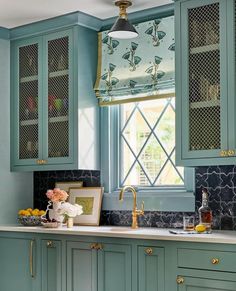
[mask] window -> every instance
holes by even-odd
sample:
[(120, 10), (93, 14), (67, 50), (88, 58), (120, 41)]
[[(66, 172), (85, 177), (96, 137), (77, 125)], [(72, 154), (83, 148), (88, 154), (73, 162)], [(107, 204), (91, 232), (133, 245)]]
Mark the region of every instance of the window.
[(137, 103), (131, 103), (120, 105), (120, 186), (129, 185), (135, 185), (141, 187), (163, 187), (184, 186), (184, 168), (175, 166), (175, 98), (174, 98), (159, 99)]

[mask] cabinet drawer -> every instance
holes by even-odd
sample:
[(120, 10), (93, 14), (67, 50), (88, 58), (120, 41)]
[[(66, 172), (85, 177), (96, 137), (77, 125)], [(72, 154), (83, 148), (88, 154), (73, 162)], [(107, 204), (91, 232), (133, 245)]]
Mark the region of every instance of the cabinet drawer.
[(213, 250), (206, 250), (186, 249), (178, 249), (178, 267), (198, 269), (213, 270), (232, 272), (236, 272), (236, 252), (229, 252)]

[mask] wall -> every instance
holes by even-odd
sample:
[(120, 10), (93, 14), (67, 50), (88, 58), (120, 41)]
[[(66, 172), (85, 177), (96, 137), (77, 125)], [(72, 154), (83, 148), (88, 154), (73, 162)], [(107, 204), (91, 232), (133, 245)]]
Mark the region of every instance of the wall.
[(53, 189), (55, 186), (55, 182), (81, 181), (83, 181), (83, 186), (88, 187), (95, 187), (100, 186), (100, 171), (78, 170), (70, 170), (72, 171), (66, 170), (68, 171), (52, 171), (38, 172), (34, 172), (34, 207), (41, 209), (46, 209), (47, 203), (47, 198), (45, 194), (48, 189)]
[[(201, 205), (201, 193), (203, 188), (207, 189), (209, 193), (209, 205), (213, 211), (213, 229), (232, 230), (236, 230), (236, 166), (216, 166), (214, 167), (200, 167), (196, 168), (196, 212), (194, 213), (161, 212), (146, 212), (144, 217), (139, 217), (140, 224), (141, 226), (160, 227), (182, 227), (183, 215), (194, 215), (197, 223), (198, 221), (198, 209)], [(131, 224), (132, 216), (130, 211), (102, 211), (102, 224), (127, 226)]]
[(33, 199), (32, 195), (33, 189), (33, 182), (32, 173), (11, 173), (10, 170), (10, 41), (8, 40), (0, 39), (0, 89), (1, 87), (0, 96), (1, 101), (0, 112), (0, 195), (1, 199), (0, 208), (0, 224), (13, 224), (17, 222), (16, 218), (18, 210), (21, 208), (31, 207), (33, 203)]
[[(209, 204), (213, 212), (213, 225), (214, 229), (223, 229), (236, 230), (236, 166), (217, 166), (215, 167), (200, 167), (196, 168), (196, 213), (165, 212), (145, 212), (145, 216), (139, 218), (140, 224), (141, 226), (152, 227), (182, 227), (183, 215), (194, 215), (197, 223), (198, 221), (198, 209), (201, 205), (201, 192), (204, 187), (209, 191)], [(56, 181), (84, 181), (84, 186), (100, 186), (100, 171), (79, 171), (62, 171), (40, 172), (35, 172), (34, 177), (34, 194), (35, 207), (46, 208), (47, 202), (45, 195), (46, 191), (54, 187)], [(127, 226), (131, 225), (132, 217), (131, 211), (102, 211), (101, 218), (101, 224), (108, 225)]]

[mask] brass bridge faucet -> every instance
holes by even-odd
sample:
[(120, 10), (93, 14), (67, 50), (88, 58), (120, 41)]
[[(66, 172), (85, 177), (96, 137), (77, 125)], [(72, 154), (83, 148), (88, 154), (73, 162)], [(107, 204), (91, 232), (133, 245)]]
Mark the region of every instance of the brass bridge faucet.
[(144, 202), (142, 202), (141, 210), (138, 210), (137, 207), (137, 195), (136, 191), (134, 187), (130, 186), (126, 185), (128, 186), (125, 186), (121, 189), (119, 199), (121, 201), (123, 201), (124, 192), (127, 190), (131, 191), (133, 194), (134, 203), (133, 203), (132, 220), (132, 227), (133, 229), (137, 229), (138, 227), (138, 219), (137, 221), (138, 216), (144, 215)]

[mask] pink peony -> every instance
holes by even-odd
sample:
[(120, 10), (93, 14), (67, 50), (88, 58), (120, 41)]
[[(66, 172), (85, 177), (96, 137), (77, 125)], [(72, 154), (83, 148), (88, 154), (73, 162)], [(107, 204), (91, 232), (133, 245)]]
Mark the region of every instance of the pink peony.
[(54, 188), (54, 190), (48, 190), (46, 194), (47, 198), (53, 202), (65, 201), (68, 197), (67, 191), (66, 193), (64, 190), (60, 190), (59, 188)]

